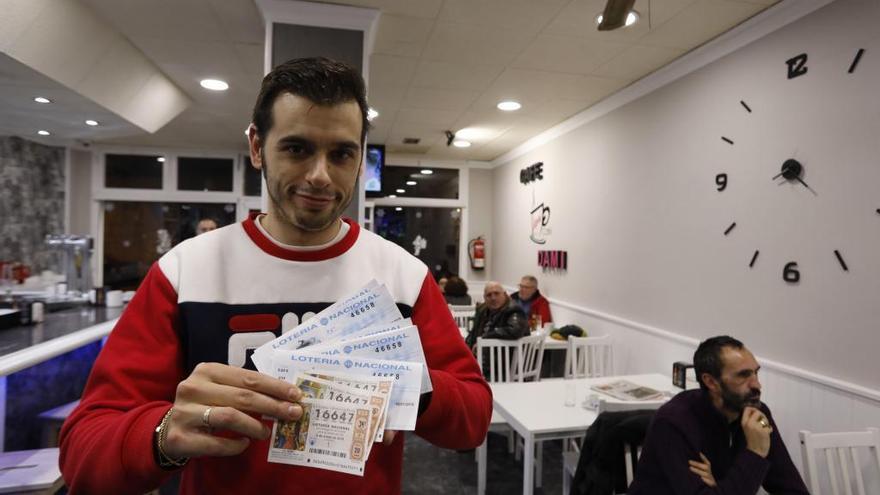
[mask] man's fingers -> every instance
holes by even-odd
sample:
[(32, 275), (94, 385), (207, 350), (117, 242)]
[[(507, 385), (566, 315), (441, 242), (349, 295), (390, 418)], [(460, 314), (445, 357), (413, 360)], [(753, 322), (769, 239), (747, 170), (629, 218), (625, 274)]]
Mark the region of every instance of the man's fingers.
[(204, 377), (213, 382), (254, 391), (285, 401), (296, 402), (303, 398), (300, 390), (291, 384), (258, 372), (216, 363), (201, 363), (195, 368), (193, 375)]
[(184, 397), (188, 402), (219, 407), (226, 406), (240, 410), (273, 417), (285, 420), (294, 420), (299, 418), (303, 412), (300, 405), (252, 390), (219, 383), (187, 380), (178, 385), (178, 396)]
[(706, 465), (711, 466), (711, 464), (708, 458), (701, 452), (699, 454), (702, 460)]
[(208, 416), (209, 424), (204, 425), (206, 406), (191, 404), (175, 409), (175, 414), (180, 416), (184, 426), (181, 431), (194, 433), (204, 431), (208, 429), (229, 431), (258, 440), (267, 438), (272, 431), (258, 419), (240, 411), (230, 407), (212, 406)]
[(397, 432), (393, 430), (385, 430), (383, 436), (383, 444), (386, 446), (390, 446), (393, 442), (395, 438)]

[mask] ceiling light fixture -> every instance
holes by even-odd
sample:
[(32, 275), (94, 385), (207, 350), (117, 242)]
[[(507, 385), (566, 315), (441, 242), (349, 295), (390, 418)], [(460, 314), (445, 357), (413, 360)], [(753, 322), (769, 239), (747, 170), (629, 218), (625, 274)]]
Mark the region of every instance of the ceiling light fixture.
[(386, 197), (390, 198), (397, 198), (397, 195), (395, 194), (391, 194)]
[(403, 208), (401, 207), (395, 207), (395, 211), (402, 211)]
[(453, 142), (453, 146), (460, 148), (466, 148), (470, 147), (472, 143), (469, 141), (461, 139), (458, 139)]
[(224, 81), (217, 79), (204, 79), (200, 81), (200, 84), (203, 88), (215, 91), (224, 91), (228, 89), (229, 85)]
[(520, 103), (512, 100), (506, 100), (498, 103), (497, 108), (503, 111), (514, 111), (519, 110), (522, 106)]
[(368, 121), (372, 121), (380, 115), (379, 112), (372, 108), (369, 108), (368, 111), (367, 115), (367, 119)]
[(429, 169), (424, 169), (420, 170), (420, 173), (425, 175), (429, 175), (433, 174), (433, 170)]
[(161, 163), (164, 163), (166, 161), (165, 157), (157, 157), (157, 161)]
[(36, 97), (34, 99), (35, 102), (43, 104), (47, 104), (52, 102), (50, 99), (40, 96)]
[[(625, 23), (625, 27), (628, 27), (634, 24), (638, 21), (640, 17), (637, 11), (631, 10), (627, 15)], [(597, 25), (601, 24), (603, 19), (603, 14), (596, 15), (596, 21)]]
[(37, 133), (42, 136), (48, 136), (52, 134), (48, 131), (44, 130), (38, 130)]
[(85, 121), (85, 124), (89, 126), (98, 126), (99, 124), (99, 122), (98, 121), (89, 119)]
[(401, 194), (405, 193), (405, 189), (396, 189), (396, 192), (400, 194)]
[(451, 145), (455, 139), (455, 135), (451, 130), (447, 130), (443, 132), (447, 139), (447, 146)]
[(416, 181), (410, 180), (411, 181), (406, 181), (406, 185), (410, 186), (414, 186), (418, 184), (417, 183)]

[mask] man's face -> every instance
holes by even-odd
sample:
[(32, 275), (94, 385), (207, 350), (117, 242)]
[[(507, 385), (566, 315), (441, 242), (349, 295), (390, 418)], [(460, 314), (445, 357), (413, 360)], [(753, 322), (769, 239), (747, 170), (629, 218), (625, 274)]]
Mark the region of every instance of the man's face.
[(537, 284), (528, 279), (523, 278), (519, 284), (519, 296), (521, 300), (528, 300), (534, 295), (537, 290)]
[(252, 162), (256, 168), (264, 170), (272, 210), (278, 217), (279, 221), (300, 231), (318, 232), (327, 229), (336, 221), (352, 199), (361, 164), (362, 153), (360, 143), (362, 120), (359, 106), (354, 100), (331, 106), (320, 106), (305, 98), (287, 93), (281, 93), (272, 106), (273, 124), (265, 137), (265, 142), (261, 142), (252, 129), (250, 138)]
[(494, 311), (503, 307), (507, 301), (507, 295), (502, 287), (494, 285), (487, 285), (484, 290), (484, 300), (489, 309)]
[(760, 368), (752, 353), (745, 348), (737, 349), (730, 347), (723, 347), (721, 356), (723, 365), (720, 382), (720, 396), (722, 400), (722, 407), (733, 413), (741, 413), (746, 406), (758, 407), (760, 403), (761, 385), (758, 379), (758, 372)]
[(217, 229), (217, 224), (213, 220), (209, 219), (202, 219), (198, 224), (196, 230), (196, 234), (199, 235)]

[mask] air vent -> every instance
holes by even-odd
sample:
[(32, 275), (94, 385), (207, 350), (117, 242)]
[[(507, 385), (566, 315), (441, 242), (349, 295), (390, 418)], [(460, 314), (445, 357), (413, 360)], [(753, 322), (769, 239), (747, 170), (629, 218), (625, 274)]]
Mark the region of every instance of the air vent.
[(409, 145), (416, 145), (420, 143), (420, 138), (407, 137), (403, 139), (403, 143)]

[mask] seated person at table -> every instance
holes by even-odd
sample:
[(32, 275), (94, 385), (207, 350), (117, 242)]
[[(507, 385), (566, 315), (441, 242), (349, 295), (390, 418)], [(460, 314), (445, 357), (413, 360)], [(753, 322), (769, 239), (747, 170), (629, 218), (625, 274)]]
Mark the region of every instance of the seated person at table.
[(466, 283), (462, 278), (453, 275), (448, 278), (444, 292), (444, 297), (447, 303), (451, 305), (472, 305), (473, 301), (468, 292), (468, 287)]
[(694, 366), (701, 389), (681, 392), (658, 410), (648, 432), (634, 480), (629, 490), (629, 495), (681, 495), (716, 494), (755, 495), (762, 485), (771, 494), (804, 495), (808, 492), (786, 449), (769, 409), (761, 400), (761, 385), (758, 379), (759, 366), (753, 354), (739, 341), (726, 335), (708, 339), (700, 344), (694, 356)]
[(500, 283), (496, 282), (487, 282), (484, 288), (484, 303), (477, 308), (472, 328), (466, 339), (467, 344), (474, 350), (477, 338), (492, 338), (514, 340), (530, 334), (526, 318), (522, 309), (510, 300)]
[(552, 322), (552, 318), (549, 305), (549, 301), (542, 295), (538, 289), (538, 282), (536, 277), (529, 275), (523, 276), (519, 284), (519, 291), (511, 294), (511, 298), (523, 311), (528, 316), (528, 320), (533, 328), (541, 327), (544, 324)]

